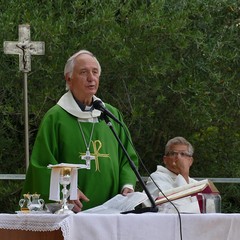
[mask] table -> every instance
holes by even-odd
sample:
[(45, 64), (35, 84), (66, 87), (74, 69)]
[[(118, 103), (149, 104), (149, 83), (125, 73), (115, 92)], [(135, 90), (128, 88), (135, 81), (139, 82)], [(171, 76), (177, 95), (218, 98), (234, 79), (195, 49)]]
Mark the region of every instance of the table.
[(31, 239), (39, 240), (37, 239), (46, 240), (52, 239), (57, 240), (64, 240), (63, 235), (61, 229), (61, 223), (64, 219), (68, 217), (68, 215), (64, 215), (42, 214), (25, 214), (0, 214), (0, 239), (3, 240), (10, 240), (8, 239), (15, 240), (13, 239), (22, 240), (33, 240)]
[[(64, 240), (81, 240), (85, 239), (92, 240), (131, 240), (136, 239), (141, 240), (152, 239), (176, 240), (180, 240), (180, 222), (177, 214), (148, 213), (140, 214), (129, 214), (125, 215), (119, 214), (102, 214), (81, 213), (70, 215), (47, 215), (41, 214), (37, 215), (17, 214), (0, 214), (0, 234), (7, 229), (10, 231), (21, 230), (24, 228), (28, 231), (39, 232), (54, 231), (61, 230), (62, 234)], [(235, 240), (239, 240), (240, 232), (240, 214), (181, 214), (182, 232), (182, 240), (224, 240), (228, 239)], [(16, 224), (7, 225), (12, 222)]]
[(57, 240), (62, 240), (64, 239), (62, 233), (60, 229), (59, 230), (49, 231), (40, 232), (21, 230), (16, 230), (0, 229), (0, 235), (1, 240), (16, 240), (14, 239), (21, 240), (48, 240), (52, 239)]

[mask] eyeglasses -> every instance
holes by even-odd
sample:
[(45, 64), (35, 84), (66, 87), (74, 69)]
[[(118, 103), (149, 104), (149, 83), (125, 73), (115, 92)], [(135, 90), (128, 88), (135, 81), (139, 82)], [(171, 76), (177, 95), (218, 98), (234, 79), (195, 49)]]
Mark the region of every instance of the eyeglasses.
[(172, 152), (168, 152), (166, 155), (171, 157), (175, 157), (179, 155), (182, 157), (192, 157), (192, 155), (186, 152), (182, 152), (170, 151)]

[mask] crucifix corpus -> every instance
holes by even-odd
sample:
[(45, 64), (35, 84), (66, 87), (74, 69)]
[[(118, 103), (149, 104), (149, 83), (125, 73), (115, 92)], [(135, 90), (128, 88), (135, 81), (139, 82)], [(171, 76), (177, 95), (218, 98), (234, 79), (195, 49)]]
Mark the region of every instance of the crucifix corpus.
[(24, 109), (25, 131), (25, 157), (26, 169), (28, 168), (29, 162), (29, 135), (28, 112), (28, 98), (27, 75), (31, 70), (31, 55), (44, 55), (45, 53), (45, 43), (43, 42), (37, 41), (31, 42), (30, 37), (30, 25), (26, 24), (22, 25), (19, 25), (19, 41), (5, 41), (4, 44), (4, 53), (7, 54), (18, 54), (19, 56), (19, 70), (23, 72), (24, 74)]

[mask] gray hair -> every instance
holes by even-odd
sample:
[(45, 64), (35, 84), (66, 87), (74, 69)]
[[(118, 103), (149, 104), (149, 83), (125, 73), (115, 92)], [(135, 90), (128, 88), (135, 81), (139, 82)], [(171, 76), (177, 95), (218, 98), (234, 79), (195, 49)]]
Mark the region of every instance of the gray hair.
[[(74, 69), (75, 61), (78, 56), (82, 54), (88, 54), (93, 57), (96, 61), (98, 66), (99, 74), (100, 77), (101, 73), (101, 67), (99, 62), (95, 56), (89, 51), (85, 50), (81, 50), (71, 56), (67, 61), (65, 65), (64, 72), (64, 76), (66, 77), (68, 73), (71, 78), (73, 70)], [(66, 83), (66, 90), (68, 90), (68, 86)]]
[(169, 152), (172, 145), (181, 145), (179, 144), (186, 145), (188, 148), (188, 153), (192, 156), (194, 152), (194, 149), (190, 142), (188, 142), (185, 138), (181, 137), (175, 137), (171, 139), (167, 142), (167, 143), (165, 147), (165, 154), (166, 156)]

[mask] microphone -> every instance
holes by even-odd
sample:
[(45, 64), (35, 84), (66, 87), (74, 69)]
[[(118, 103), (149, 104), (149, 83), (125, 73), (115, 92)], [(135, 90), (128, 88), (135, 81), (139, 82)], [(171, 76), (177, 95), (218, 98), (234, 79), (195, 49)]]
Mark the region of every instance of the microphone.
[(110, 111), (106, 108), (101, 100), (95, 100), (93, 103), (93, 107), (98, 110), (102, 112), (102, 114), (111, 118), (116, 122), (122, 126), (122, 124)]

